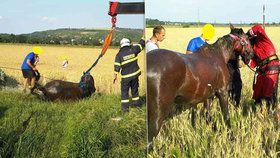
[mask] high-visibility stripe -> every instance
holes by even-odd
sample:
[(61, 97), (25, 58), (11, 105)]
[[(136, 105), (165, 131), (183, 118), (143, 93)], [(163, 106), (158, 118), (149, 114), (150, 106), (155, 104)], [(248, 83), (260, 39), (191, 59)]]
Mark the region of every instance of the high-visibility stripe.
[(272, 55), (274, 56), (271, 56), (262, 60), (259, 64), (260, 68), (261, 67), (265, 65), (274, 60), (278, 60), (278, 59), (277, 55)]
[(128, 103), (130, 101), (128, 100), (121, 100), (121, 103)]
[(143, 49), (141, 44), (134, 44), (138, 46), (139, 46), (141, 51), (143, 50), (141, 49)]
[(139, 100), (139, 97), (136, 97), (131, 99), (134, 100), (132, 101)]
[(115, 62), (114, 66), (115, 65), (120, 66), (122, 64)]
[(115, 74), (119, 74), (119, 72), (114, 71)]
[(124, 65), (128, 63), (132, 62), (138, 59), (138, 56), (137, 56), (133, 58), (125, 61), (123, 63), (122, 61), (120, 65)]
[(136, 72), (129, 74), (120, 76), (122, 77), (120, 78), (126, 78), (134, 76), (141, 72), (140, 68), (139, 70), (137, 70)]

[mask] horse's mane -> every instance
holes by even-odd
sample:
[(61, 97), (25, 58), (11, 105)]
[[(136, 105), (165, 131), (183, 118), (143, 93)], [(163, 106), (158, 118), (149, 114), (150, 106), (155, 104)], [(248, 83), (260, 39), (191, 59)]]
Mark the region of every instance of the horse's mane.
[(231, 43), (233, 39), (232, 38), (231, 39), (229, 35), (225, 35), (225, 36), (218, 38), (216, 42), (212, 44), (208, 44), (208, 43), (203, 45), (198, 51), (197, 53), (203, 53), (201, 54), (209, 53), (213, 53), (217, 52), (217, 51), (221, 46), (229, 48), (231, 46), (230, 42)]
[[(218, 38), (216, 42), (212, 44), (208, 44), (208, 43), (203, 45), (198, 51), (197, 53), (201, 53), (203, 54), (207, 53), (218, 52), (217, 49), (219, 49), (221, 45), (222, 46), (228, 48), (232, 47), (231, 43), (233, 40), (234, 39), (230, 37), (229, 34), (228, 35), (224, 35), (223, 37)], [(242, 28), (235, 28), (231, 30), (230, 34), (237, 35), (235, 36), (239, 36), (243, 34), (244, 34), (244, 32)]]

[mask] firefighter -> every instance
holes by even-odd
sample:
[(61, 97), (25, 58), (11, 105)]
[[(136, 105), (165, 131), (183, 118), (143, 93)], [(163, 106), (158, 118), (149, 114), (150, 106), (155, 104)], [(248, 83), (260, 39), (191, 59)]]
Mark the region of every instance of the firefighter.
[[(145, 46), (145, 42), (142, 38), (137, 45), (131, 45), (130, 39), (124, 38), (120, 41), (120, 47), (121, 47), (115, 58), (114, 71), (115, 72), (114, 77), (113, 84), (117, 79), (118, 74), (120, 75), (121, 79), (121, 98), (122, 110), (123, 112), (127, 112), (129, 111), (129, 107), (133, 107), (140, 108), (141, 104), (139, 97), (138, 86), (139, 88), (139, 79), (138, 79), (141, 74), (141, 72), (137, 62), (138, 60), (138, 54), (142, 51)], [(129, 94), (129, 89), (131, 89), (132, 101), (130, 101)]]
[(271, 105), (273, 105), (273, 109), (275, 110), (275, 119), (279, 120), (278, 119), (278, 104), (277, 91), (278, 83), (279, 69), (280, 63), (277, 55), (276, 54), (276, 50), (273, 44), (265, 32), (261, 25), (254, 25), (246, 34), (251, 38), (251, 42), (253, 47), (254, 53), (255, 56), (247, 63), (251, 68), (257, 67), (257, 73), (256, 82), (253, 86), (254, 93), (253, 94), (253, 99), (255, 100), (255, 104), (262, 104), (262, 99), (265, 99), (267, 102), (268, 113)]

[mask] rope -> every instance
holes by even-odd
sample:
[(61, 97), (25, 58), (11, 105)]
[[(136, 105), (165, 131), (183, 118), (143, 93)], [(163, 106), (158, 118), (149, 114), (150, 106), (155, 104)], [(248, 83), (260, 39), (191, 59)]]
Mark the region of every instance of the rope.
[(16, 68), (4, 67), (0, 67), (2, 70), (2, 68), (6, 69), (19, 70), (21, 71), (21, 69)]
[[(21, 69), (8, 67), (0, 67), (2, 70), (2, 68), (5, 69), (9, 69), (14, 70), (21, 71)], [(57, 80), (52, 78), (51, 78), (40, 75), (40, 77), (41, 77), (51, 80)]]
[(249, 65), (245, 64), (249, 69), (255, 73), (256, 73), (256, 71), (252, 69)]

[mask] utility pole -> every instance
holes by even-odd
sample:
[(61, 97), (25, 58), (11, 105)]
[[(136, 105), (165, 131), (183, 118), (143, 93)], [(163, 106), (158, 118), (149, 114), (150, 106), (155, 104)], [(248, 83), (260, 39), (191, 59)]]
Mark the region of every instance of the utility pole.
[(263, 5), (263, 27), (265, 30), (265, 5)]

